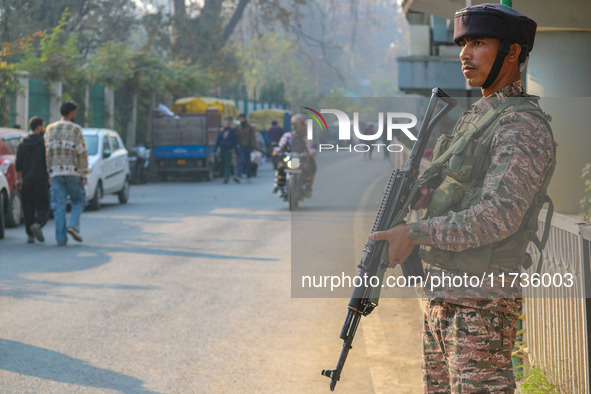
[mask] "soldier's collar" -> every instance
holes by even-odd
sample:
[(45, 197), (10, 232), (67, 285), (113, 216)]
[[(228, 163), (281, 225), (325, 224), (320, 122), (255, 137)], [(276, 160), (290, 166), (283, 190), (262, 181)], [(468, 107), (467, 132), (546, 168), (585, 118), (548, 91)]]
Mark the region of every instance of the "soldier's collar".
[(482, 98), (472, 105), (475, 112), (486, 112), (493, 109), (497, 107), (506, 100), (511, 97), (520, 97), (524, 90), (524, 86), (521, 78), (511, 84), (504, 87), (491, 95), (491, 96)]

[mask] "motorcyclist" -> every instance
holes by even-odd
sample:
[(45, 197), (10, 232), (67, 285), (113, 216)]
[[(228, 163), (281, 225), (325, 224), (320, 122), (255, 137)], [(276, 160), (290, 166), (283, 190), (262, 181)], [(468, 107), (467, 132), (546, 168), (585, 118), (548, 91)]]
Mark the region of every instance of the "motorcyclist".
[[(291, 118), (291, 131), (284, 134), (281, 138), (277, 147), (274, 148), (273, 156), (282, 157), (285, 152), (295, 152), (300, 154), (300, 166), (305, 184), (305, 197), (309, 198), (312, 194), (312, 189), (316, 168), (315, 157), (317, 152), (312, 141), (306, 138), (306, 132), (305, 115), (297, 114)], [(273, 193), (279, 192), (281, 197), (285, 196), (286, 171), (287, 165), (283, 160), (278, 160), (275, 179), (275, 185)]]

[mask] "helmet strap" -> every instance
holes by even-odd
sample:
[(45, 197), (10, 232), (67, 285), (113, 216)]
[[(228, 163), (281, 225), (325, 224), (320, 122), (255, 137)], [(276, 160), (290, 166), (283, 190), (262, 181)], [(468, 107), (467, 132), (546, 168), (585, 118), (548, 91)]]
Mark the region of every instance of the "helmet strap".
[(521, 74), (525, 69), (527, 65), (529, 60), (529, 56), (527, 56), (524, 62), (521, 64), (519, 70)]
[(497, 55), (490, 72), (485, 82), (481, 87), (485, 89), (491, 86), (492, 84), (497, 78), (501, 70), (504, 61), (506, 57), (509, 53), (511, 44), (509, 40), (504, 39), (501, 44), (498, 51)]

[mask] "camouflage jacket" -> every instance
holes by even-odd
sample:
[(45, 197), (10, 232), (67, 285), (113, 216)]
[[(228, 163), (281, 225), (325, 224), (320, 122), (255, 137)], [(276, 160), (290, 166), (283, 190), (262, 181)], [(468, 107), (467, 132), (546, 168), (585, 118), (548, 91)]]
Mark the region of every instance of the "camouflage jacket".
[[(409, 224), (410, 239), (419, 244), (435, 246), (443, 250), (459, 251), (484, 245), (503, 240), (518, 230), (525, 213), (533, 201), (534, 195), (538, 192), (553, 161), (554, 145), (552, 134), (544, 121), (529, 113), (513, 112), (502, 116), (499, 120), (499, 129), (495, 131), (492, 142), (491, 164), (484, 179), (481, 202), (461, 211)], [(462, 305), (519, 314), (521, 302), (515, 298), (521, 294), (514, 288), (504, 293), (499, 283), (492, 282), (489, 289), (480, 289), (472, 294), (464, 292), (460, 295), (455, 295), (453, 288), (443, 294), (426, 294), (430, 298), (441, 299)], [(474, 123), (486, 113), (512, 97), (519, 97), (524, 90), (522, 81), (518, 80), (493, 94), (476, 102), (472, 107), (472, 111), (465, 113), (455, 126), (454, 133), (467, 121)], [(517, 269), (497, 266), (491, 266), (488, 272), (498, 279), (499, 274), (518, 271)], [(444, 270), (430, 265), (429, 269), (432, 274), (442, 274)]]

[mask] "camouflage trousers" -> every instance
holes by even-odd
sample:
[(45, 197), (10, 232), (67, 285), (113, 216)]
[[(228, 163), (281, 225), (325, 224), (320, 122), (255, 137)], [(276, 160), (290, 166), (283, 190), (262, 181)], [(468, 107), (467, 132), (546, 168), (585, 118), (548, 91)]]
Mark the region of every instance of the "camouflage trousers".
[(423, 371), (425, 393), (512, 393), (516, 387), (511, 358), (511, 353), (514, 347), (518, 320), (516, 316), (490, 310), (478, 309), (435, 301), (431, 301), (426, 304), (423, 337)]

